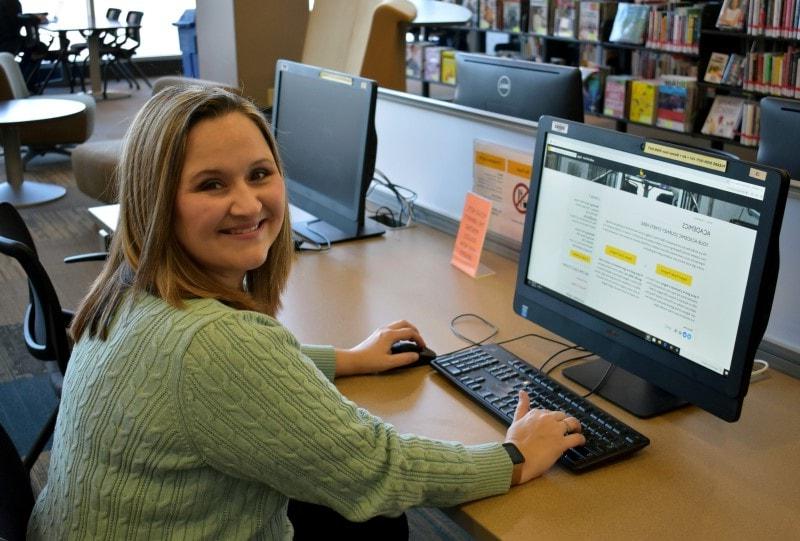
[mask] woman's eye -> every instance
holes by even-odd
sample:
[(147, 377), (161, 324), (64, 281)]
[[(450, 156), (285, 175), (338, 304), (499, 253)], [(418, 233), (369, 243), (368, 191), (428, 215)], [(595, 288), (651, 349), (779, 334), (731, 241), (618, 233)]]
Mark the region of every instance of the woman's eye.
[(201, 183), (200, 188), (203, 191), (216, 190), (222, 188), (223, 184), (219, 180), (211, 179), (213, 180), (208, 180)]
[(257, 181), (266, 179), (271, 176), (271, 172), (265, 169), (258, 169), (254, 171), (253, 172), (251, 176), (252, 180), (256, 180)]

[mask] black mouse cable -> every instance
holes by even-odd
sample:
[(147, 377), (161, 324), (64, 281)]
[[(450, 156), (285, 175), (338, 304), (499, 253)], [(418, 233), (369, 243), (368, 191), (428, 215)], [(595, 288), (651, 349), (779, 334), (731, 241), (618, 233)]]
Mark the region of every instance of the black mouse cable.
[(521, 335), (512, 338), (497, 342), (496, 343), (497, 345), (501, 345), (526, 338), (530, 337), (539, 339), (561, 345), (565, 347), (573, 347), (577, 348), (580, 346), (574, 346), (566, 342), (548, 337), (540, 334), (534, 333), (529, 333)]
[[(474, 313), (464, 313), (458, 315), (451, 319), (449, 326), (452, 333), (459, 338), (469, 343), (469, 347), (482, 345), (489, 340), (498, 334), (499, 330), (496, 326), (484, 318)], [(484, 338), (478, 341), (474, 341), (459, 332), (455, 326), (458, 321), (466, 317), (472, 317), (477, 319), (483, 323), (491, 329), (491, 333)]]
[[(413, 218), (413, 213), (414, 203), (419, 196), (416, 192), (406, 187), (393, 183), (380, 169), (375, 169), (373, 179), (377, 183), (382, 185), (393, 192), (400, 206), (400, 211), (398, 221), (400, 226), (406, 226), (410, 224)], [(407, 218), (405, 224), (403, 221), (403, 214), (407, 214)]]
[[(578, 346), (567, 346), (552, 354), (539, 366), (538, 371), (546, 375), (550, 373), (554, 368), (561, 365), (561, 362), (558, 363), (548, 370), (545, 370), (545, 367), (551, 362), (562, 354), (571, 351), (576, 351)], [(566, 362), (570, 360), (568, 359), (562, 362)]]

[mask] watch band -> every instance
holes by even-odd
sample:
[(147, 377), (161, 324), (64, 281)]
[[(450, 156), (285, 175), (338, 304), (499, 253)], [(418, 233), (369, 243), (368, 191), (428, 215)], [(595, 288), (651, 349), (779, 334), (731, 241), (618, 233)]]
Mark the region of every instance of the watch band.
[(501, 445), (507, 452), (511, 460), (514, 465), (521, 464), (525, 462), (525, 457), (514, 443), (510, 442), (506, 442)]

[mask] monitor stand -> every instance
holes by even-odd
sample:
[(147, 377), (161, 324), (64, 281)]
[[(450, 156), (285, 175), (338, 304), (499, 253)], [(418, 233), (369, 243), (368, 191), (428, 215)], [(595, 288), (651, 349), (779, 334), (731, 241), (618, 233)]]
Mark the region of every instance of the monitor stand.
[[(626, 371), (616, 365), (607, 377), (605, 382), (596, 393), (636, 416), (642, 418), (647, 418), (659, 415), (686, 405), (686, 401)], [(609, 365), (607, 361), (601, 359), (566, 368), (562, 371), (564, 376), (590, 390), (594, 388), (601, 380)]]
[(385, 234), (385, 229), (373, 220), (367, 218), (354, 234), (348, 233), (322, 220), (316, 219), (312, 220), (292, 223), (292, 228), (294, 232), (316, 244), (325, 245), (329, 242), (332, 244), (345, 241), (377, 236)]

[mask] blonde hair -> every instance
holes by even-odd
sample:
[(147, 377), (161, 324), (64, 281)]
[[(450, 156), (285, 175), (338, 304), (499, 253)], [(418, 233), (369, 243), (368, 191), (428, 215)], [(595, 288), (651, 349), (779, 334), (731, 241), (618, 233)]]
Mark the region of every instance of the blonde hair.
[(72, 337), (77, 341), (87, 329), (90, 335), (106, 339), (111, 320), (128, 292), (145, 292), (158, 297), (179, 309), (188, 298), (215, 298), (235, 308), (253, 310), (275, 316), (281, 305), (280, 297), (286, 285), (293, 258), (293, 247), (287, 202), (282, 226), (264, 264), (246, 274), (247, 291), (233, 290), (216, 281), (187, 254), (176, 239), (173, 213), (178, 185), (184, 163), (187, 138), (192, 127), (202, 120), (219, 117), (236, 112), (245, 115), (258, 127), (272, 152), (281, 176), (283, 171), (274, 139), (262, 114), (249, 100), (223, 89), (184, 86), (167, 88), (152, 97), (137, 114), (126, 135), (121, 158), (116, 171), (120, 206), (119, 220), (106, 264), (79, 307), (72, 324)]

